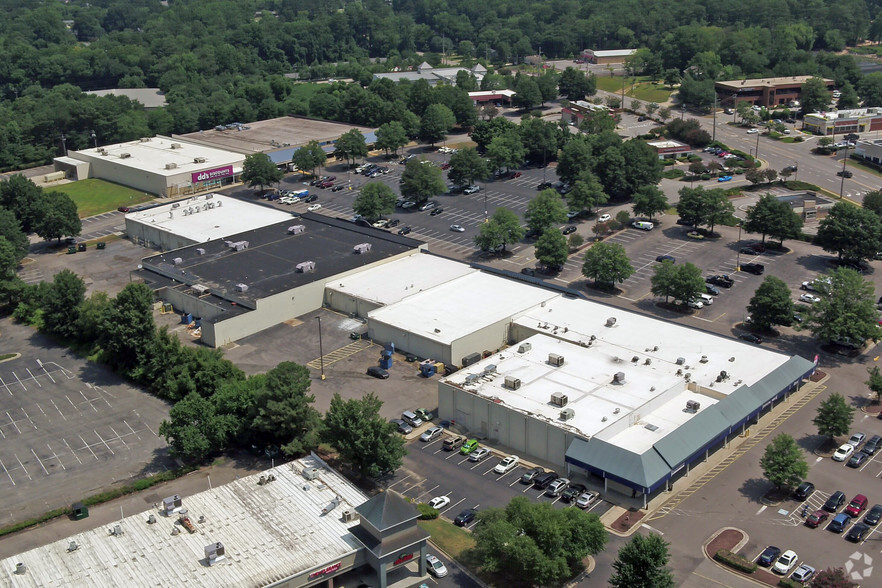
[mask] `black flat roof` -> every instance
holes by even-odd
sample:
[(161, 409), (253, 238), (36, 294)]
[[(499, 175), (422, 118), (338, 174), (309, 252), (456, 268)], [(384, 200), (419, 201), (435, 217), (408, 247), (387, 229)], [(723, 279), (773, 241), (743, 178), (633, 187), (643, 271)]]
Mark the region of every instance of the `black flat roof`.
[[(151, 256), (142, 260), (143, 270), (176, 282), (207, 287), (214, 295), (251, 308), (256, 308), (256, 301), (316, 281), (321, 281), (357, 268), (418, 249), (422, 242), (379, 229), (358, 226), (345, 220), (308, 213), (301, 217), (231, 236), (223, 240), (214, 240)], [(316, 263), (313, 271), (297, 272), (296, 265), (308, 261)], [(371, 250), (360, 255), (354, 252), (355, 245), (370, 243)], [(299, 234), (289, 233), (288, 228), (296, 225), (304, 225), (304, 231)], [(238, 251), (229, 244), (246, 241), (247, 247)], [(237, 284), (245, 284), (248, 289), (242, 292), (236, 290)], [(152, 281), (160, 283), (166, 280), (157, 279)]]

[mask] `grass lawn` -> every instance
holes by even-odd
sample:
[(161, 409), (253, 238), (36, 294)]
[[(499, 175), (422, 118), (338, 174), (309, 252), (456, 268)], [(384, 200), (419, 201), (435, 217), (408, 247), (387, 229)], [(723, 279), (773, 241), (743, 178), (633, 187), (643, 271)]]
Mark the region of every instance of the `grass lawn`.
[(596, 76), (596, 88), (608, 92), (613, 92), (620, 94), (622, 87), (622, 77)]
[(461, 528), (456, 526), (451, 523), (439, 518), (432, 520), (422, 520), (418, 521), (418, 525), (425, 531), (430, 533), (432, 541), (441, 549), (450, 556), (459, 560), (463, 553), (469, 549), (475, 546), (475, 541), (470, 533)]
[(672, 91), (662, 84), (654, 84), (651, 82), (647, 82), (638, 85), (626, 94), (634, 98), (649, 103), (654, 102), (660, 104), (669, 100)]
[[(95, 178), (91, 178), (59, 186), (53, 190), (68, 194), (77, 205), (79, 216), (83, 218), (110, 211), (115, 210), (120, 206), (130, 206), (153, 200), (153, 196), (137, 190)], [(53, 191), (52, 187), (45, 191)]]

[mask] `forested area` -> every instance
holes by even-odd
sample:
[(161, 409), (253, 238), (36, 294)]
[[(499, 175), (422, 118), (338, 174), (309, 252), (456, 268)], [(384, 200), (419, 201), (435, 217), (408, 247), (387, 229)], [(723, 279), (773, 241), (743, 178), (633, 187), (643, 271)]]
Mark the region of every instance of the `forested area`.
[[(395, 120), (407, 125), (426, 111), (425, 89), (412, 85), (371, 84), (371, 73), (422, 63), (440, 64), (442, 53), (455, 53), (465, 66), (479, 60), (491, 67), (519, 61), (523, 56), (540, 52), (547, 58), (572, 57), (584, 48), (644, 47), (638, 69), (649, 75), (688, 71), (688, 82), (741, 76), (819, 74), (860, 88), (861, 79), (853, 58), (832, 53), (862, 40), (882, 40), (879, 0), (748, 1), (727, 4), (709, 0), (617, 1), (613, 11), (605, 0), (506, 1), (476, 3), (463, 0), (411, 0), (348, 2), (274, 0), (169, 0), (167, 7), (156, 0), (77, 0), (34, 4), (2, 0), (0, 92), (0, 170), (18, 169), (45, 162), (62, 153), (62, 132), (69, 150), (126, 140), (156, 133), (191, 132), (234, 120), (248, 121), (289, 114), (309, 115), (377, 126)], [(126, 98), (83, 95), (81, 89), (158, 87), (167, 94), (168, 107), (147, 111)], [(295, 92), (289, 72), (302, 78), (352, 77), (358, 85), (331, 84), (318, 94)], [(494, 74), (486, 77), (484, 87), (514, 87), (515, 76)]]

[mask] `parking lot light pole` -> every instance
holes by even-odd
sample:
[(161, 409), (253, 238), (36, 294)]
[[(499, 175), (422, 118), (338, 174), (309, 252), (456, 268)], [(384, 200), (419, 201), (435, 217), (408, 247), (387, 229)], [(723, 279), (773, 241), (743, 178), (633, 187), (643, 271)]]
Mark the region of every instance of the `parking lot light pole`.
[(735, 271), (740, 271), (741, 238), (742, 226), (743, 222), (739, 222), (738, 225), (739, 232), (738, 235), (738, 249), (736, 257), (736, 264)]
[(317, 315), (316, 319), (318, 322), (319, 342), (320, 350), (320, 366), (321, 380), (325, 380), (326, 378), (324, 371), (323, 358), (322, 330), (321, 325), (321, 317)]

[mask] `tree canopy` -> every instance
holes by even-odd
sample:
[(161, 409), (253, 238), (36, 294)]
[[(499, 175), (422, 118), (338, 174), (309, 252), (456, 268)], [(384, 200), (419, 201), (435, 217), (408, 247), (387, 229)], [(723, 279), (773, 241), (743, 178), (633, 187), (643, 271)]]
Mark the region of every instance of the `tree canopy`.
[(791, 436), (786, 434), (779, 434), (767, 445), (763, 455), (760, 459), (760, 465), (766, 478), (779, 489), (784, 488), (794, 488), (807, 477), (809, 469), (802, 450)]
[(843, 341), (861, 347), (866, 340), (878, 341), (882, 336), (882, 330), (878, 323), (878, 312), (875, 306), (875, 292), (873, 284), (851, 268), (840, 267), (815, 280), (820, 300), (804, 309), (803, 314), (804, 321), (800, 327), (810, 330), (815, 337), (824, 342), (834, 341)]
[(750, 314), (752, 325), (763, 330), (768, 330), (774, 325), (789, 325), (793, 322), (794, 308), (790, 289), (784, 281), (774, 276), (768, 275), (763, 281), (749, 302), (747, 309)]
[(364, 217), (373, 223), (383, 215), (394, 212), (396, 199), (396, 195), (392, 189), (384, 183), (376, 181), (377, 182), (369, 182), (364, 185), (354, 200), (352, 206), (354, 212)]
[(825, 251), (837, 254), (839, 259), (856, 262), (873, 258), (880, 249), (882, 242), (882, 224), (878, 215), (874, 211), (861, 208), (845, 202), (836, 203), (826, 217), (820, 221), (816, 241)]
[(606, 284), (611, 285), (622, 282), (635, 273), (634, 269), (623, 246), (617, 243), (597, 242), (586, 251), (583, 259), (582, 274), (587, 278), (592, 279), (598, 284)]
[(761, 234), (763, 244), (767, 235), (776, 238), (783, 244), (784, 239), (800, 237), (803, 222), (792, 209), (789, 203), (779, 200), (772, 195), (767, 193), (761, 197), (757, 203), (748, 210), (746, 219), (743, 228), (748, 232)]
[(675, 584), (673, 574), (667, 566), (670, 559), (669, 544), (665, 542), (661, 535), (654, 533), (645, 536), (638, 533), (619, 550), (617, 558), (612, 565), (614, 572), (609, 581), (609, 585), (615, 588), (673, 588)]
[(250, 155), (246, 156), (243, 166), (242, 178), (250, 187), (260, 186), (261, 190), (268, 185), (274, 184), (280, 181), (284, 174), (272, 161), (266, 153), (255, 153)]
[(852, 424), (855, 409), (846, 402), (843, 396), (833, 391), (830, 396), (823, 400), (817, 408), (816, 415), (812, 421), (817, 428), (819, 435), (831, 438), (848, 434)]

